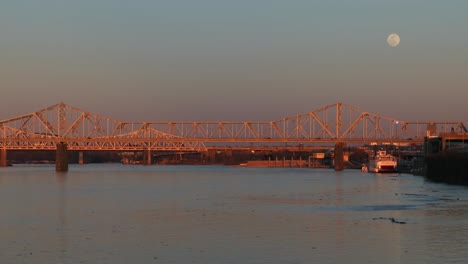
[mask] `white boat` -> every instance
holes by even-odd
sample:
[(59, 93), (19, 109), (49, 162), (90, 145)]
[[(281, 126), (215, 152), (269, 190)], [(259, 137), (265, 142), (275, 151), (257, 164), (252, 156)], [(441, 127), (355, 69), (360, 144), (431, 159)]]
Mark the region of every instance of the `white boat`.
[(397, 161), (395, 157), (391, 155), (386, 153), (386, 151), (382, 150), (377, 152), (377, 155), (370, 159), (367, 166), (367, 170), (370, 172), (380, 173), (389, 172), (396, 172), (397, 170)]

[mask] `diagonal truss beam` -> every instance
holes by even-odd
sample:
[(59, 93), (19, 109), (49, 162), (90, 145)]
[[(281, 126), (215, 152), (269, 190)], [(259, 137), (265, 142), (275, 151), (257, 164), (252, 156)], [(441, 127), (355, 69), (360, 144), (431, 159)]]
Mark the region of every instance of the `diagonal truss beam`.
[(205, 149), (207, 145), (213, 147), (226, 147), (239, 145), (248, 146), (285, 146), (285, 144), (332, 144), (337, 141), (352, 143), (385, 142), (422, 142), (429, 128), (442, 132), (467, 133), (466, 122), (414, 122), (399, 120), (360, 110), (356, 107), (341, 103), (328, 105), (311, 112), (266, 122), (228, 122), (224, 121), (212, 122), (126, 122), (86, 112), (64, 103), (60, 103), (32, 113), (0, 121), (0, 147), (16, 149), (53, 149), (55, 142), (67, 142), (72, 149), (116, 149), (180, 149), (184, 150)]

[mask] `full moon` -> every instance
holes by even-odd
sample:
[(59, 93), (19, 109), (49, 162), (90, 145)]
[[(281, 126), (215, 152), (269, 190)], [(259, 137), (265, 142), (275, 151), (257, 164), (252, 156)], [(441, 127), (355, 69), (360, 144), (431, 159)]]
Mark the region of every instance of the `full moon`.
[(387, 41), (388, 45), (392, 46), (390, 47), (395, 47), (399, 45), (400, 41), (400, 38), (398, 34), (394, 33), (390, 34), (387, 38)]

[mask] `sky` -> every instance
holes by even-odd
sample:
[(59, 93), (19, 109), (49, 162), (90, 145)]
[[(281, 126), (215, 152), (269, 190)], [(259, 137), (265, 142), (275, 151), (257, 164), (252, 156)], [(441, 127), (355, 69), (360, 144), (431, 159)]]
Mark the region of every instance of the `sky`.
[[(1, 2), (0, 10), (0, 120), (32, 112), (59, 102), (63, 102), (93, 113), (127, 121), (268, 121), (311, 111), (336, 102), (342, 102), (370, 112), (408, 121), (468, 121), (468, 1), (464, 0), (288, 0), (160, 0), (16, 0)], [(385, 40), (390, 33), (399, 33), (402, 42), (396, 47), (390, 47)]]

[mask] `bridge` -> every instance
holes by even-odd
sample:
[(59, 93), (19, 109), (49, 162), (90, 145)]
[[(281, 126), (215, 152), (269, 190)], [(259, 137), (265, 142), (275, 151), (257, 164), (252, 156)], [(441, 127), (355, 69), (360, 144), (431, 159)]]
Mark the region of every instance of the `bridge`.
[[(392, 118), (364, 111), (352, 106), (340, 102), (322, 107), (313, 111), (277, 120), (252, 122), (248, 121), (219, 121), (203, 122), (199, 121), (171, 122), (127, 122), (91, 113), (62, 102), (34, 112), (0, 121), (0, 165), (6, 165), (7, 150), (55, 150), (59, 152), (71, 150), (79, 151), (94, 150), (121, 151), (160, 151), (199, 152), (214, 149), (228, 148), (232, 149), (253, 148), (271, 149), (276, 148), (290, 149), (299, 148), (306, 150), (339, 144), (385, 144), (404, 145), (423, 142), (425, 137), (439, 133), (458, 132), (467, 132), (466, 122), (460, 121), (439, 122), (435, 121), (415, 122)], [(58, 160), (61, 155), (57, 154)]]

